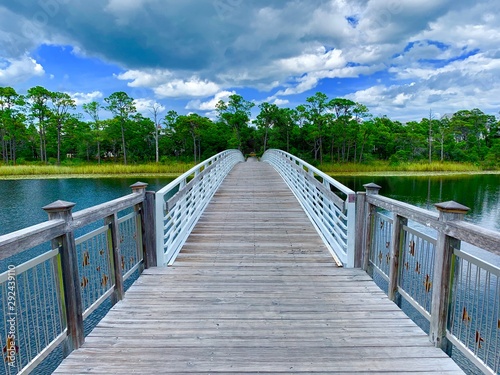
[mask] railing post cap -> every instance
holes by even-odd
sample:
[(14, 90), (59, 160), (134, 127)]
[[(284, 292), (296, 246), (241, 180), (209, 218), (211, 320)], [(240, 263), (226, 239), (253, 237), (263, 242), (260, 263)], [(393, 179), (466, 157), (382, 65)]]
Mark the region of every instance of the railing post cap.
[(435, 206), (440, 212), (447, 213), (452, 213), (465, 215), (470, 209), (470, 208), (458, 203), (454, 201), (448, 201), (446, 202), (436, 203)]
[(129, 186), (131, 187), (134, 192), (142, 190), (145, 190), (148, 185), (147, 183), (138, 181), (138, 182), (135, 183)]
[(378, 185), (372, 182), (373, 183), (364, 184), (363, 186), (366, 190), (368, 194), (378, 194), (378, 193), (381, 188), (382, 187)]
[(76, 204), (72, 202), (69, 202), (61, 200), (56, 201), (41, 208), (48, 213), (54, 213), (58, 212), (71, 211), (71, 210)]

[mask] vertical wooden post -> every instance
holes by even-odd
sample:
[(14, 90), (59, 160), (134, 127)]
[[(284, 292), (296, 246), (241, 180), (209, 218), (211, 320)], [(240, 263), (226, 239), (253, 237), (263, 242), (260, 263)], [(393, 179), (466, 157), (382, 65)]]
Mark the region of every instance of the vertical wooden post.
[(148, 184), (142, 182), (138, 182), (130, 186), (134, 193), (145, 195), (142, 203), (134, 208), (136, 211), (140, 211), (140, 226), (142, 242), (141, 246), (141, 250), (143, 254), (144, 264), (145, 268), (153, 267), (157, 265), (156, 254), (155, 208), (155, 191), (145, 191)]
[(393, 222), (391, 237), (390, 257), (389, 276), (388, 291), (388, 295), (389, 299), (395, 302), (399, 307), (401, 303), (400, 298), (397, 300), (397, 291), (399, 271), (399, 260), (402, 249), (402, 242), (404, 239), (402, 236), (403, 226), (408, 224), (408, 220), (403, 217), (398, 215), (394, 215)]
[[(364, 222), (363, 229), (364, 227), (363, 269), (371, 276), (373, 276), (373, 268), (370, 264), (370, 260), (371, 244), (373, 232), (374, 219), (376, 207), (368, 202), (365, 202), (365, 213)], [(364, 184), (366, 191), (366, 196), (374, 195), (378, 195), (379, 191), (381, 188), (380, 186), (374, 183)]]
[(146, 261), (144, 256), (145, 252), (144, 241), (144, 205), (143, 203), (145, 198), (146, 188), (148, 184), (143, 182), (137, 182), (129, 186), (132, 190), (133, 194), (140, 194), (143, 198), (142, 202), (134, 206), (134, 211), (136, 214), (135, 227), (136, 235), (136, 250), (138, 259), (141, 255), (144, 261), (139, 267), (139, 273), (142, 273)]
[(124, 293), (122, 265), (120, 246), (118, 218), (116, 213), (109, 216), (104, 219), (104, 223), (110, 227), (109, 236), (111, 270), (111, 274), (115, 287), (113, 294), (111, 296), (111, 302), (113, 305), (123, 298)]
[[(437, 347), (442, 348), (445, 352), (449, 352), (450, 345), (446, 339), (446, 333), (450, 300), (452, 287), (451, 268), (453, 253), (454, 248), (460, 246), (459, 241), (439, 231), (435, 251), (431, 313), (430, 329), (429, 336), (431, 342)], [(452, 221), (462, 220), (464, 216), (469, 210), (469, 208), (452, 201), (434, 204), (439, 211), (439, 220), (445, 223)]]
[(357, 192), (356, 197), (356, 207), (355, 242), (355, 252), (354, 267), (359, 268), (363, 267), (363, 246), (366, 242), (364, 236), (365, 238), (365, 232), (364, 228), (365, 216), (366, 192)]
[(144, 212), (141, 216), (142, 223), (143, 237), (144, 260), (145, 264), (145, 268), (148, 268), (157, 266), (156, 239), (155, 212), (155, 198), (156, 196), (154, 191), (146, 191), (145, 199), (143, 205)]
[(74, 234), (70, 229), (70, 225), (73, 220), (71, 211), (75, 203), (58, 200), (42, 208), (48, 213), (49, 220), (62, 219), (67, 222), (67, 233), (53, 240), (51, 246), (60, 248), (60, 255), (62, 272), (67, 328), (69, 338), (66, 342), (65, 353), (79, 348), (84, 342), (83, 309), (78, 268), (78, 261)]

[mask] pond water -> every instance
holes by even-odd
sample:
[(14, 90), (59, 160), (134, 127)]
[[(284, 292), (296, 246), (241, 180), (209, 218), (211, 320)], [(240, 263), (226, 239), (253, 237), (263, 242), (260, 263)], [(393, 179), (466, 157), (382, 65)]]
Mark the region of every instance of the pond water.
[(468, 174), (462, 175), (420, 176), (358, 176), (354, 177), (342, 176), (332, 176), (337, 180), (355, 191), (364, 191), (363, 184), (373, 182), (381, 186), (380, 194), (401, 201), (406, 202), (425, 209), (436, 211), (434, 204), (453, 200), (470, 208), (465, 220), (491, 230), (500, 231), (500, 174)]
[(42, 207), (57, 200), (62, 200), (75, 203), (74, 212), (132, 193), (130, 186), (139, 181), (149, 183), (147, 189), (156, 191), (171, 182), (174, 178), (162, 177), (149, 178), (141, 177), (139, 178), (75, 178), (8, 180), (0, 180), (0, 235), (4, 234), (45, 221), (48, 217)]
[[(76, 203), (73, 212), (120, 197), (131, 192), (130, 185), (138, 181), (149, 183), (148, 190), (156, 191), (171, 182), (173, 178), (140, 178), (96, 178), (0, 180), (0, 235), (24, 228), (47, 220), (47, 216), (42, 207), (59, 199)], [(485, 175), (435, 176), (390, 176), (376, 177), (366, 176), (356, 177), (334, 176), (337, 180), (356, 191), (364, 191), (363, 184), (374, 182), (382, 187), (380, 194), (424, 208), (435, 211), (434, 203), (452, 200), (472, 208), (466, 216), (466, 220), (492, 230), (500, 231), (500, 175)], [(62, 358), (59, 352), (54, 352), (38, 370), (46, 369), (48, 374), (55, 368)], [(89, 329), (99, 321), (100, 316), (90, 322)], [(476, 373), (470, 367), (468, 373)]]

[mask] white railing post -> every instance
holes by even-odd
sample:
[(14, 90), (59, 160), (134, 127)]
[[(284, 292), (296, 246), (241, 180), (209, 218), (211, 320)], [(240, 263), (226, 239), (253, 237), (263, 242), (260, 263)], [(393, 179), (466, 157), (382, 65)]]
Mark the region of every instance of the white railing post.
[(347, 213), (347, 262), (346, 266), (349, 268), (355, 267), (355, 260), (356, 252), (355, 254), (356, 231), (356, 193), (348, 194), (346, 203)]
[(155, 211), (156, 233), (156, 252), (157, 266), (165, 266), (164, 243), (164, 223), (166, 211), (166, 203), (164, 198), (166, 194), (158, 193), (157, 191), (155, 199)]

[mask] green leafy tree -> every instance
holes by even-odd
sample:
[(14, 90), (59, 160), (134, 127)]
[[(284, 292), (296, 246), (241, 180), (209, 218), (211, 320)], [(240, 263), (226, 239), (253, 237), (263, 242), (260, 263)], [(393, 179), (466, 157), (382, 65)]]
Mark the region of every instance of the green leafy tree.
[(136, 162), (141, 160), (145, 161), (149, 161), (153, 160), (154, 149), (155, 145), (155, 123), (150, 118), (144, 117), (141, 113), (137, 113), (130, 118), (130, 125), (128, 129), (128, 141), (130, 153), (128, 158)]
[(306, 98), (307, 105), (305, 105), (306, 113), (309, 123), (315, 125), (313, 126), (314, 132), (313, 137), (315, 140), (314, 158), (318, 161), (318, 155), (320, 164), (323, 164), (323, 141), (327, 124), (332, 119), (332, 113), (330, 112), (331, 106), (327, 95), (321, 92), (316, 92), (313, 96)]
[(98, 164), (101, 164), (101, 152), (102, 130), (102, 126), (99, 113), (102, 108), (101, 104), (95, 101), (91, 101), (93, 102), (83, 104), (83, 110), (90, 116), (93, 121), (91, 129), (93, 134), (94, 134), (97, 145), (97, 154)]
[(229, 96), (229, 99), (227, 103), (221, 100), (216, 105), (216, 110), (220, 121), (233, 129), (238, 149), (242, 150), (243, 142), (248, 140), (242, 138), (243, 134), (249, 134), (244, 130), (247, 130), (250, 119), (250, 110), (254, 107), (254, 103), (248, 101), (239, 95), (234, 94)]
[(128, 96), (128, 94), (124, 92), (115, 92), (108, 97), (104, 99), (109, 105), (105, 108), (113, 113), (120, 125), (121, 132), (122, 148), (123, 156), (125, 166), (127, 163), (127, 153), (126, 148), (125, 129), (129, 119), (132, 114), (136, 112), (136, 108), (134, 104), (134, 99)]
[(265, 152), (267, 148), (268, 142), (269, 132), (272, 128), (278, 124), (280, 115), (281, 115), (278, 105), (267, 103), (269, 102), (264, 102), (259, 105), (260, 112), (256, 118), (255, 123), (259, 129), (263, 130), (264, 134), (263, 139), (263, 152)]
[(84, 159), (88, 161), (94, 160), (92, 156), (95, 150), (95, 142), (92, 128), (90, 123), (81, 120), (80, 116), (76, 115), (72, 115), (67, 118), (64, 125), (65, 140), (64, 144), (66, 153), (80, 159)]
[(201, 160), (201, 137), (203, 133), (203, 129), (209, 126), (210, 119), (206, 118), (194, 113), (184, 116), (178, 116), (175, 127), (177, 133), (180, 135), (191, 138), (193, 143), (193, 157), (195, 163)]
[(290, 147), (291, 139), (294, 133), (294, 129), (296, 129), (295, 135), (298, 133), (298, 127), (296, 124), (294, 119), (296, 114), (296, 110), (288, 108), (278, 108), (276, 112), (275, 120), (271, 129), (272, 131), (270, 135), (270, 147), (284, 149), (288, 152), (290, 152)]
[(47, 143), (46, 139), (47, 125), (47, 120), (51, 117), (51, 112), (48, 103), (50, 101), (52, 93), (44, 87), (36, 86), (29, 89), (27, 95), (30, 117), (37, 120), (37, 128), (39, 135), (39, 142), (40, 152), (39, 157), (42, 162), (47, 162)]
[(157, 164), (159, 161), (159, 142), (160, 130), (161, 126), (160, 126), (158, 118), (160, 112), (161, 113), (164, 109), (164, 107), (159, 104), (155, 102), (150, 108), (150, 111), (153, 116), (153, 120), (155, 125), (155, 160)]
[(15, 165), (17, 146), (17, 142), (22, 139), (25, 129), (24, 123), (25, 117), (22, 112), (22, 106), (25, 104), (23, 96), (19, 95), (12, 87), (0, 87), (0, 145), (2, 149), (2, 157), (4, 162), (8, 163), (10, 159)]
[(57, 163), (59, 166), (61, 159), (61, 134), (63, 126), (70, 116), (69, 110), (77, 108), (75, 102), (67, 93), (57, 92), (52, 92), (50, 97), (52, 104), (52, 116), (54, 120), (56, 126), (57, 134)]

